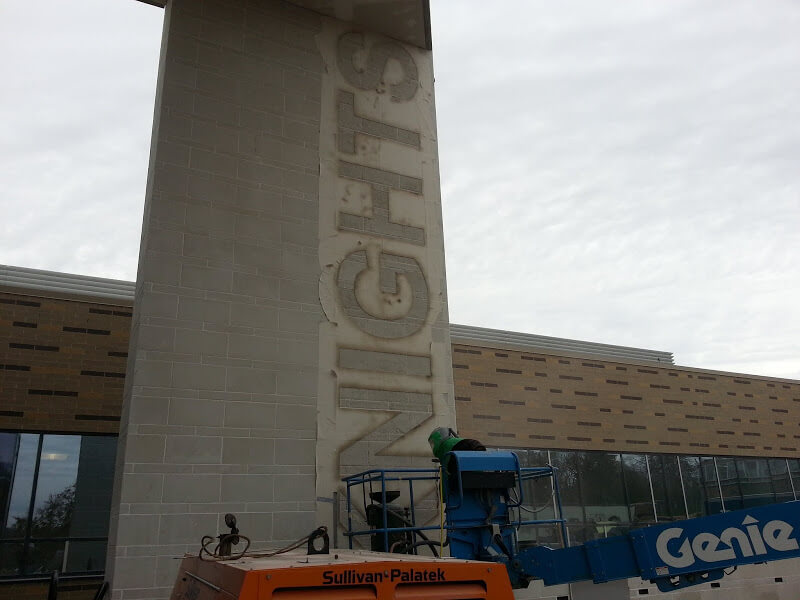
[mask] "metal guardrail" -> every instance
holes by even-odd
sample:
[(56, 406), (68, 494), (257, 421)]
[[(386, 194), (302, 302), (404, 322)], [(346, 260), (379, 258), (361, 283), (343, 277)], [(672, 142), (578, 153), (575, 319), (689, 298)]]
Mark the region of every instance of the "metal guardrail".
[[(436, 556), (436, 549), (444, 545), (442, 541), (435, 543), (428, 539), (424, 532), (439, 531), (444, 533), (455, 528), (447, 525), (440, 497), (437, 504), (440, 516), (440, 523), (436, 525), (418, 525), (417, 513), (419, 493), (415, 493), (415, 487), (426, 482), (434, 484), (436, 489), (440, 489), (441, 481), (439, 469), (396, 468), (392, 469), (372, 469), (343, 478), (346, 488), (347, 531), (343, 532), (348, 539), (348, 546), (352, 549), (355, 538), (377, 536), (382, 543), (384, 552), (393, 551), (390, 542), (393, 536), (410, 536), (409, 545), (413, 554), (417, 554), (416, 548), (423, 545), (430, 547)], [(553, 478), (552, 494), (555, 519), (521, 519), (522, 511), (517, 511), (517, 518), (504, 527), (519, 528), (525, 526), (557, 526), (561, 535), (562, 545), (567, 546), (566, 520), (562, 518), (559, 489), (554, 466), (541, 467), (522, 467), (517, 470), (516, 497), (509, 506), (513, 508), (521, 506), (525, 500), (521, 483), (540, 478)], [(354, 487), (360, 496), (368, 524), (368, 506), (377, 506), (381, 517), (380, 526), (354, 530)], [(408, 516), (398, 514), (389, 503), (401, 495), (403, 491), (408, 502)], [(392, 526), (389, 521), (406, 521), (402, 526)], [(388, 490), (387, 483), (394, 487), (404, 487), (404, 490)]]

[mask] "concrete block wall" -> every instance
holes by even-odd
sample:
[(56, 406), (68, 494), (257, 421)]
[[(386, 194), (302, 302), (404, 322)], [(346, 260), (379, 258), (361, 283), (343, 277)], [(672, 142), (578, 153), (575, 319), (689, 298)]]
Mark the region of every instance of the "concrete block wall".
[(240, 530), (252, 539), (255, 547), (297, 539), (315, 527), (315, 458), (318, 325), (321, 318), (318, 295), (319, 264), (317, 243), (321, 57), (315, 40), (322, 24), (317, 14), (276, 1), (173, 0), (167, 3), (148, 185), (112, 515), (107, 569), (115, 598), (166, 598), (173, 584), (180, 554), (197, 551), (201, 536), (221, 532), (225, 512), (237, 513)]
[(406, 464), (429, 453), (426, 438), (433, 426), (454, 422), (431, 54), (277, 0), (173, 0), (167, 4), (150, 165), (112, 513), (108, 567), (113, 599), (165, 599), (174, 582), (179, 554), (197, 551), (201, 536), (222, 531), (225, 512), (237, 513), (241, 530), (257, 547), (292, 541), (335, 519), (332, 502), (344, 471), (382, 464)]
[[(438, 425), (455, 425), (450, 351), (431, 53), (367, 31), (354, 31), (347, 23), (325, 19), (318, 41), (325, 64), (322, 80), (320, 147), (320, 302), (326, 318), (320, 328), (320, 366), (317, 438), (317, 520), (328, 523), (335, 494), (343, 495), (342, 476), (381, 466), (430, 466), (429, 432)], [(415, 489), (417, 500), (435, 490)]]

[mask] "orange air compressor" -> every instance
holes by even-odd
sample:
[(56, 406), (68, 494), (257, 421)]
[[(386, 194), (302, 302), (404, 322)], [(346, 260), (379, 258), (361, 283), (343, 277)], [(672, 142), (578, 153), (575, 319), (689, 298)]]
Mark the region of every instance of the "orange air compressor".
[(350, 550), (331, 550), (330, 554), (308, 554), (299, 550), (270, 557), (244, 557), (236, 559), (207, 561), (193, 555), (183, 558), (171, 600), (450, 600), (513, 600), (513, 594), (504, 565), (485, 562)]

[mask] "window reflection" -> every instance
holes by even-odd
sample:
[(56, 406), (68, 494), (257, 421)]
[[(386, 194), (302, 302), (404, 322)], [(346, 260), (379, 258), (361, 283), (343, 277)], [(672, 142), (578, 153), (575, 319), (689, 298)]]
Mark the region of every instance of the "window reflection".
[(657, 522), (667, 522), (686, 518), (686, 508), (684, 501), (679, 468), (677, 457), (673, 455), (653, 455), (648, 458), (657, 514)]
[(777, 501), (782, 502), (795, 499), (789, 471), (788, 461), (785, 459), (768, 459), (768, 466), (772, 487)]
[(9, 507), (10, 494), (14, 470), (15, 459), (19, 435), (12, 433), (6, 433), (0, 432), (0, 516), (2, 516), (2, 527), (0, 527), (0, 538), (2, 536)]
[(6, 517), (4, 537), (9, 538), (21, 538), (26, 535), (29, 509), (34, 480), (40, 436), (36, 434), (20, 434), (16, 464), (13, 470), (13, 481), (9, 503), (9, 509)]
[(65, 572), (82, 572), (103, 571), (105, 564), (107, 541), (103, 540), (100, 541), (72, 541), (68, 542), (68, 549), (65, 567)]
[(635, 527), (640, 527), (655, 523), (655, 515), (648, 473), (648, 468), (646, 456), (637, 454), (623, 454), (622, 459), (624, 482), (627, 495), (630, 524)]
[(75, 506), (69, 532), (70, 537), (102, 537), (107, 535), (108, 524), (115, 465), (114, 461), (117, 441), (115, 437), (105, 436), (84, 436), (81, 441), (75, 493)]
[(581, 497), (580, 478), (580, 452), (550, 452), (552, 463), (556, 467), (562, 507), (562, 517), (566, 519), (571, 543), (581, 543), (584, 536), (583, 530), (585, 519), (584, 507)]
[(587, 535), (589, 539), (619, 535), (628, 528), (629, 511), (626, 500), (622, 476), (622, 463), (620, 455), (600, 452), (583, 452), (583, 459), (580, 464), (580, 471), (587, 526)]
[[(566, 519), (570, 545), (577, 545), (594, 538), (624, 534), (628, 530), (655, 524), (715, 514), (723, 511), (794, 499), (800, 484), (800, 464), (799, 460), (665, 455), (624, 454), (583, 451), (531, 451), (517, 451), (523, 466), (543, 466), (549, 462), (558, 469), (557, 474), (561, 495), (562, 515)], [(553, 518), (558, 515), (545, 503), (551, 487), (541, 481), (525, 484), (526, 504), (539, 508), (538, 518)], [(528, 545), (535, 543), (559, 546), (558, 529), (540, 527), (520, 532), (520, 543)]]
[(800, 498), (800, 460), (796, 459), (788, 459), (787, 461), (789, 468), (794, 490), (795, 498)]
[(77, 477), (81, 437), (72, 435), (45, 435), (42, 447), (33, 513), (32, 532), (33, 537), (64, 537), (68, 535), (75, 503), (75, 489)]
[(703, 474), (700, 457), (690, 456), (682, 456), (678, 458), (685, 493), (687, 514), (689, 518), (704, 516), (709, 514), (706, 499)]
[(736, 462), (739, 479), (739, 486), (742, 496), (742, 507), (747, 508), (776, 502), (768, 460), (763, 458), (736, 458)]
[[(524, 503), (520, 515), (522, 520), (543, 520), (556, 518), (553, 497), (552, 481), (548, 478), (528, 479), (523, 484)], [(561, 546), (561, 534), (557, 525), (524, 525), (517, 531), (520, 548), (524, 548), (536, 545), (545, 545), (556, 548)], [(520, 459), (521, 466), (528, 467), (539, 467), (546, 466), (551, 462), (548, 451), (529, 450), (531, 451), (516, 451)]]
[(724, 502), (725, 511), (738, 510), (743, 508), (742, 495), (737, 468), (736, 459), (729, 457), (717, 457), (716, 460), (718, 476)]
[(113, 436), (96, 436), (0, 433), (0, 506), (3, 510), (3, 527), (0, 531), (0, 576), (48, 574), (56, 569), (67, 573), (103, 571), (117, 439)]
[(723, 511), (723, 506), (720, 494), (720, 488), (717, 476), (717, 470), (715, 461), (713, 457), (700, 457), (700, 461), (704, 495), (706, 500), (706, 514), (710, 515), (719, 513)]

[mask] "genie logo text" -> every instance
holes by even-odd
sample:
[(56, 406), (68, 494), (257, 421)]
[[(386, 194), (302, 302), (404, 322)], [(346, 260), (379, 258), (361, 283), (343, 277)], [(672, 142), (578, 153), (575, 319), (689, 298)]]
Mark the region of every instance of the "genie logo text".
[(677, 569), (681, 569), (693, 566), (698, 560), (708, 563), (715, 563), (768, 554), (770, 550), (782, 552), (799, 550), (798, 542), (794, 537), (794, 528), (787, 522), (780, 520), (771, 520), (761, 525), (758, 520), (748, 515), (744, 519), (740, 527), (727, 527), (718, 536), (708, 532), (700, 532), (692, 538), (686, 535), (683, 528), (678, 527), (668, 528), (661, 532), (656, 541), (656, 548), (658, 555), (665, 564)]

